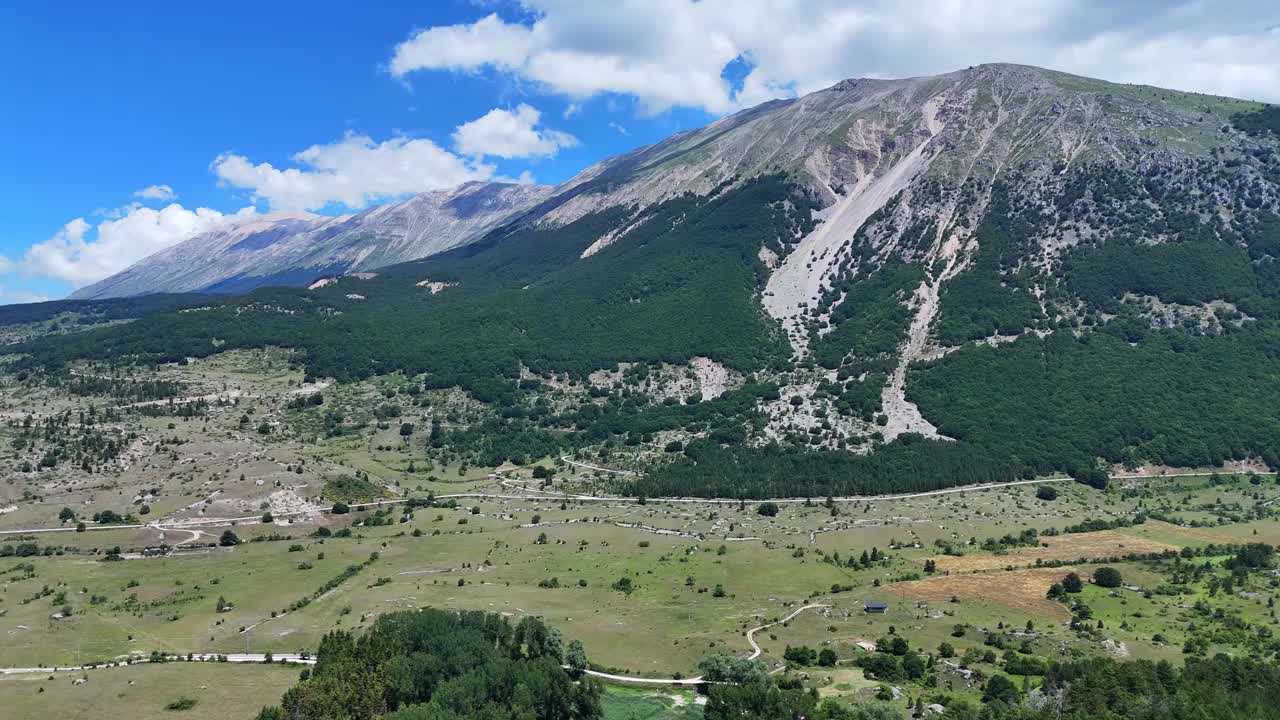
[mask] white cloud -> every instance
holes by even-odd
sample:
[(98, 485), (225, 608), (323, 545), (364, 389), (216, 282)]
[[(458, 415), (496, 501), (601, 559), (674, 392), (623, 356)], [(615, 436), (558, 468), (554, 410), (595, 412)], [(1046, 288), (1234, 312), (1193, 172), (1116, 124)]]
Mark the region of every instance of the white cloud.
[[(1280, 101), (1280, 31), (1280, 6), (1258, 0), (1238, 0), (1225, 9), (1221, 3), (1145, 0), (1121, 4), (1102, 0), (920, 0), (911, 4), (882, 0), (622, 0), (587, 4), (574, 0), (522, 0), (527, 21), (508, 22), (495, 13), (469, 24), (433, 27), (415, 33), (396, 47), (388, 69), (399, 78), (419, 70), (495, 71), (527, 81), (577, 102), (596, 95), (622, 94), (637, 97), (643, 111), (656, 112), (679, 104), (719, 114), (773, 98), (804, 94), (848, 77), (899, 77), (940, 73), (984, 62), (1020, 62), (1116, 80), (1160, 85), (1180, 89)], [(748, 70), (738, 86), (722, 77), (727, 65), (745, 59)]]
[(523, 63), (535, 44), (531, 32), (521, 26), (505, 23), (495, 14), (468, 25), (441, 26), (420, 31), (409, 40), (398, 45), (390, 65), (391, 73), (399, 77), (414, 69), (427, 68), (479, 67), (485, 64), (512, 69)]
[(55, 236), (28, 249), (20, 262), (11, 264), (10, 269), (20, 269), (23, 273), (63, 281), (79, 287), (106, 277), (122, 270), (145, 257), (210, 229), (219, 223), (252, 215), (254, 210), (249, 207), (232, 216), (206, 208), (187, 209), (176, 203), (157, 209), (134, 203), (122, 209), (117, 218), (102, 221), (95, 227), (83, 218), (76, 218), (65, 224)]
[(473, 156), (494, 156), (506, 159), (548, 157), (555, 155), (560, 149), (577, 145), (577, 139), (567, 133), (536, 127), (540, 120), (540, 112), (527, 104), (520, 104), (515, 110), (493, 109), (482, 117), (459, 126), (453, 134), (455, 148), (463, 154)]
[(484, 162), (484, 158), (522, 159), (554, 156), (560, 149), (577, 145), (577, 139), (566, 133), (539, 126), (541, 112), (524, 103), (513, 110), (495, 109), (454, 129), (453, 140), (457, 155), (429, 140), (403, 137), (377, 142), (366, 135), (349, 134), (337, 142), (310, 147), (292, 157), (301, 168), (278, 168), (267, 162), (255, 163), (240, 154), (226, 153), (216, 158), (210, 167), (221, 181), (231, 186), (251, 190), (255, 200), (265, 200), (275, 210), (318, 210), (334, 202), (354, 209), (413, 193), (452, 188), (469, 181), (490, 181), (533, 182), (527, 170), (514, 179), (496, 174), (496, 165)]
[(167, 201), (177, 200), (178, 196), (170, 186), (163, 184), (158, 185), (152, 185), (132, 193), (134, 197), (148, 200)]
[(221, 180), (233, 186), (252, 190), (255, 199), (266, 200), (273, 208), (282, 210), (318, 209), (337, 202), (353, 209), (410, 193), (449, 188), (472, 180), (488, 180), (494, 176), (494, 167), (464, 159), (425, 139), (395, 138), (379, 143), (364, 135), (349, 134), (340, 141), (325, 145), (315, 145), (295, 155), (294, 159), (306, 169), (279, 169), (266, 162), (255, 164), (242, 155), (224, 154), (213, 160), (212, 169)]

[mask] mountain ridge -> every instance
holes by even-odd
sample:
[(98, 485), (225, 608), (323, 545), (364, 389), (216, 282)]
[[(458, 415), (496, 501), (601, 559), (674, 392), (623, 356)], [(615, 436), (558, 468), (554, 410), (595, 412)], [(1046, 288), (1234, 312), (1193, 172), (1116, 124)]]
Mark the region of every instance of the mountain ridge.
[(121, 272), (73, 292), (69, 299), (93, 299), (163, 292), (243, 292), (266, 284), (303, 285), (322, 275), (364, 271), (444, 251), (475, 239), (551, 193), (549, 186), (470, 182), (450, 190), (420, 193), (400, 202), (368, 208), (357, 213), (333, 217), (306, 213), (270, 213), (227, 223), (142, 260)]
[[(903, 81), (848, 81), (793, 101), (771, 103), (595, 165), (475, 239), (441, 253), (303, 289), (269, 288), (112, 328), (27, 343), (23, 363), (44, 368), (87, 359), (172, 362), (237, 347), (288, 346), (310, 374), (348, 380), (396, 373), (434, 389), (458, 387), (496, 412), (493, 421), (454, 439), (478, 463), (588, 448), (657, 454), (654, 487), (691, 482), (703, 492), (733, 492), (729, 467), (756, 467), (743, 479), (759, 497), (797, 488), (848, 487), (847, 473), (924, 473), (920, 485), (1054, 472), (1091, 473), (1102, 463), (1214, 464), (1251, 457), (1279, 463), (1280, 425), (1266, 409), (1280, 400), (1280, 384), (1264, 371), (1280, 354), (1280, 143), (1249, 102), (1096, 81), (1022, 66), (994, 65)], [(660, 391), (685, 373), (696, 379), (697, 393)]]

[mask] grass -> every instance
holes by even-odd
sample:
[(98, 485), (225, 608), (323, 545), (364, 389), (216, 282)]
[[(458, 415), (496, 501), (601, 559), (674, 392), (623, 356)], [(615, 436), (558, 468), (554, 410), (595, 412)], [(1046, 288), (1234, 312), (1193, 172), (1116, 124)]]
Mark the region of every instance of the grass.
[(963, 556), (937, 556), (932, 558), (940, 572), (968, 572), (1034, 565), (1037, 561), (1071, 562), (1081, 560), (1104, 559), (1129, 555), (1158, 553), (1168, 550), (1179, 550), (1180, 546), (1130, 535), (1122, 532), (1108, 530), (1095, 532), (1067, 534), (1040, 538), (1042, 546), (1019, 548), (1000, 554), (977, 553)]
[[(1065, 606), (1045, 600), (1044, 590), (1068, 569), (1003, 571), (1003, 567), (1230, 542), (1280, 542), (1280, 522), (1274, 519), (1240, 521), (1280, 492), (1270, 477), (1258, 485), (1228, 474), (1214, 485), (1204, 476), (1125, 481), (1106, 494), (1074, 483), (1057, 483), (1057, 501), (1037, 500), (1034, 486), (842, 505), (836, 517), (820, 505), (787, 504), (771, 519), (746, 506), (618, 502), (565, 504), (558, 500), (466, 500), (459, 509), (421, 508), (406, 523), (354, 530), (357, 537), (320, 541), (309, 536), (319, 524), (336, 530), (367, 514), (303, 518), (295, 525), (238, 524), (241, 546), (182, 556), (104, 563), (92, 552), (118, 545), (127, 550), (158, 544), (163, 538), (152, 528), (41, 535), (39, 543), (77, 548), (60, 556), (30, 558), (36, 575), (0, 574), (0, 667), (66, 664), (165, 651), (272, 652), (314, 650), (323, 634), (335, 628), (358, 631), (379, 614), (401, 608), (431, 606), (539, 616), (585, 646), (594, 663), (651, 676), (689, 675), (707, 653), (747, 653), (746, 629), (776, 620), (809, 601), (831, 606), (757, 634), (767, 665), (776, 667), (787, 644), (834, 648), (844, 663), (859, 654), (854, 644), (896, 632), (927, 652), (948, 641), (960, 652), (981, 645), (988, 630), (1036, 625), (1035, 652), (1050, 658), (1110, 652), (1097, 641), (1067, 630)], [(177, 516), (257, 517), (261, 503), (282, 492), (314, 500), (328, 479), (362, 470), (393, 491), (513, 493), (476, 466), (460, 471), (455, 457), (427, 469), (424, 413), (448, 410), (464, 425), (475, 411), (464, 397), (432, 396), (430, 407), (403, 406), (418, 432), (403, 446), (398, 422), (313, 444), (303, 435), (240, 433), (237, 418), (253, 408), (251, 427), (265, 416), (285, 423), (312, 410), (284, 411), (280, 395), (300, 379), (279, 353), (238, 353), (161, 371), (210, 388), (227, 384), (245, 392), (240, 404), (196, 420), (142, 418), (136, 429), (145, 438), (174, 440), (127, 471), (78, 475), (59, 468), (33, 481), (0, 486), (0, 508), (15, 502), (19, 510), (0, 516), (0, 527), (54, 527), (59, 508), (128, 510), (139, 492), (160, 487), (149, 521), (182, 507)], [(1177, 597), (1087, 587), (1081, 597), (1131, 656), (1179, 660), (1193, 603), (1201, 598), (1258, 624), (1274, 624), (1262, 598), (1208, 596), (1202, 586)], [(955, 544), (1098, 519), (1129, 519), (1142, 508), (1209, 525), (1195, 528), (1154, 521), (1113, 531), (1042, 537), (1047, 546), (994, 555), (967, 548), (963, 557), (940, 556), (935, 540)], [(171, 717), (201, 717), (226, 703), (175, 683), (155, 690), (145, 711)], [(651, 693), (609, 691), (609, 717), (685, 717), (688, 712)], [(823, 694), (863, 695), (875, 687), (846, 663), (834, 670), (806, 669)], [(375, 407), (391, 378), (326, 391), (326, 407)], [(283, 611), (374, 551), (381, 555), (374, 565), (295, 613)], [(0, 387), (0, 404), (7, 410), (77, 407), (45, 393), (29, 399)], [(1144, 563), (1119, 563), (1127, 583), (1157, 588), (1166, 576)], [(823, 561), (825, 557), (855, 558), (874, 546), (891, 558), (880, 565), (853, 569)], [(902, 583), (932, 557), (953, 575)], [(560, 471), (556, 486), (589, 492), (589, 474)], [(52, 620), (58, 591), (76, 612), (68, 619)], [(885, 615), (865, 615), (861, 605), (870, 599), (891, 603)], [(184, 696), (198, 703), (188, 710), (164, 711), (163, 706)], [(637, 589), (627, 596), (609, 587), (625, 575)], [(24, 486), (37, 487), (43, 495), (38, 502), (21, 497)], [(227, 613), (214, 612), (219, 595), (233, 606)], [(293, 536), (284, 541), (248, 542), (272, 534)], [(172, 673), (170, 666), (155, 665), (135, 672)], [(29, 684), (6, 677), (0, 691)], [(951, 636), (957, 623), (970, 628), (962, 638)], [(0, 573), (20, 561), (0, 558)], [(1240, 651), (1224, 641), (1210, 650)], [(170, 532), (162, 540), (171, 543), (187, 534)], [(220, 527), (199, 541), (216, 541)], [(538, 587), (554, 577), (559, 588)]]
[[(134, 720), (154, 720), (180, 718), (184, 720), (223, 720), (227, 718), (251, 718), (266, 704), (277, 704), (284, 691), (298, 680), (298, 669), (274, 665), (245, 665), (210, 663), (149, 663), (123, 667), (95, 669), (81, 673), (60, 672), (47, 675), (0, 676), (0, 707), (4, 716), (16, 720), (47, 717), (54, 718), (119, 717)], [(183, 707), (168, 708), (184, 698), (192, 703)], [(84, 683), (76, 684), (78, 678), (88, 678)]]
[(610, 689), (602, 699), (605, 720), (700, 720), (703, 716), (702, 708), (693, 702), (694, 696), (688, 693), (679, 694), (683, 704), (677, 706), (673, 696), (642, 693)]

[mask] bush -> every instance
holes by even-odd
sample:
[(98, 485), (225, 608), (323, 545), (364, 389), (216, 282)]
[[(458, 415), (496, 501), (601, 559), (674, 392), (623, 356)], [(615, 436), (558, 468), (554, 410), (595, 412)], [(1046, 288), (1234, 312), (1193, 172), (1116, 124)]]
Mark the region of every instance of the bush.
[(1058, 496), (1057, 488), (1047, 485), (1042, 485), (1037, 487), (1036, 493), (1036, 497), (1041, 500), (1048, 501), (1054, 501)]
[(219, 542), (220, 546), (228, 547), (237, 545), (241, 542), (237, 535), (232, 530), (226, 529), (220, 537)]
[(779, 508), (777, 504), (772, 502), (764, 502), (757, 509), (757, 514), (767, 517), (774, 517), (779, 513)]
[(1067, 574), (1063, 579), (1061, 584), (1063, 589), (1069, 593), (1080, 593), (1083, 589), (1083, 583), (1081, 579), (1076, 573), (1072, 572)]
[(813, 665), (817, 659), (817, 654), (811, 647), (802, 645), (794, 647), (789, 645), (785, 647), (784, 658), (787, 662), (798, 665), (805, 666)]
[(1094, 571), (1093, 578), (1094, 582), (1100, 587), (1109, 588), (1116, 588), (1122, 586), (1122, 577), (1119, 571), (1111, 567), (1100, 567)]
[(165, 705), (165, 709), (171, 711), (183, 711), (191, 709), (197, 704), (197, 700), (186, 696), (180, 696), (179, 698)]

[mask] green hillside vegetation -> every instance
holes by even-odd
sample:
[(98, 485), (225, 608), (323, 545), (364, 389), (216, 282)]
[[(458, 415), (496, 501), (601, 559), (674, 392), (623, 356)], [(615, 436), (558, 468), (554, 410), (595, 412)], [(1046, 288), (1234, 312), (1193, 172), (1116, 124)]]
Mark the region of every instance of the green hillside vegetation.
[[(957, 443), (924, 442), (912, 437), (881, 447), (872, 427), (831, 442), (826, 417), (817, 430), (766, 437), (761, 403), (775, 400), (795, 369), (782, 328), (759, 307), (768, 270), (757, 255), (763, 246), (781, 254), (814, 224), (811, 199), (784, 175), (761, 176), (731, 188), (733, 178), (705, 197), (683, 195), (642, 211), (625, 206), (591, 214), (561, 228), (510, 228), (444, 255), (385, 269), (373, 280), (345, 279), (315, 291), (270, 288), (183, 312), (156, 313), (129, 324), (24, 343), (13, 370), (50, 374), (77, 360), (176, 362), (237, 348), (286, 347), (308, 376), (350, 381), (399, 373), (423, 392), (461, 387), (489, 413), (447, 430), (433, 425), (429, 446), (481, 467), (526, 462), (584, 448), (647, 447), (667, 450), (633, 489), (648, 495), (714, 494), (735, 497), (905, 492), (1065, 471), (1078, 475), (1095, 470), (1099, 461), (1204, 466), (1255, 455), (1276, 464), (1280, 424), (1271, 420), (1280, 392), (1277, 376), (1280, 218), (1250, 205), (1263, 202), (1253, 180), (1216, 155), (1139, 173), (1109, 164), (1082, 164), (1056, 178), (1045, 203), (1016, 171), (993, 188), (989, 210), (976, 229), (978, 253), (963, 272), (944, 286), (936, 336), (944, 346), (1053, 327), (1055, 333), (991, 347), (969, 345), (912, 371), (906, 391), (930, 421)], [(881, 392), (912, 315), (905, 301), (926, 275), (922, 265), (892, 256), (879, 263), (870, 238), (882, 236), (894, 213), (884, 209), (872, 219), (880, 232), (863, 231), (820, 303), (831, 332), (809, 327), (815, 364), (838, 371), (812, 394), (843, 417), (882, 422)], [(633, 362), (632, 374), (701, 357), (717, 360), (746, 382), (713, 401), (658, 399), (639, 387), (604, 389), (582, 383), (590, 372)], [(1130, 295), (1149, 296), (1218, 317), (1158, 331)], [(1236, 226), (1226, 227), (1194, 179), (1214, 173), (1239, 186)], [(1034, 260), (1043, 238), (1087, 227), (1051, 271)], [(521, 379), (522, 368), (576, 387), (550, 403), (539, 380)], [(866, 457), (812, 448), (851, 443), (880, 448)], [(341, 412), (323, 410), (326, 437), (345, 432)], [(914, 253), (933, 226), (922, 221), (905, 233)], [(584, 258), (583, 251), (608, 232), (615, 242)], [(438, 294), (417, 285), (423, 280), (451, 284)]]
[(1233, 126), (1253, 136), (1280, 135), (1280, 106), (1272, 105), (1267, 105), (1258, 109), (1231, 115), (1231, 121)]
[(829, 303), (833, 297), (844, 297), (831, 311), (830, 324), (835, 328), (825, 335), (815, 337), (811, 347), (817, 363), (828, 368), (838, 368), (847, 356), (862, 357), (892, 354), (905, 335), (912, 315), (904, 303), (925, 276), (922, 268), (895, 260), (890, 260), (867, 275), (850, 277), (823, 298)]
[[(27, 344), (33, 366), (54, 367), (75, 358), (108, 359), (129, 356), (148, 361), (175, 361), (187, 356), (202, 357), (221, 349), (278, 345), (299, 350), (310, 374), (346, 381), (397, 370), (411, 374), (428, 373), (437, 386), (457, 385), (483, 394), (496, 378), (514, 377), (519, 365), (577, 375), (624, 361), (684, 362), (701, 354), (740, 369), (758, 368), (787, 356), (786, 342), (753, 300), (766, 274), (756, 254), (759, 247), (811, 227), (809, 201), (781, 176), (768, 176), (707, 198), (679, 197), (633, 218), (624, 208), (596, 214), (554, 230), (527, 229), (434, 258), (389, 269), (357, 287), (365, 300), (348, 300), (352, 286), (341, 283), (312, 292), (286, 289), (261, 290), (207, 311), (165, 315), (59, 342), (47, 339)], [(580, 262), (573, 262), (601, 233), (638, 222), (621, 240)], [(436, 295), (414, 285), (422, 279), (459, 284)]]
[(989, 210), (975, 232), (979, 250), (972, 267), (945, 285), (941, 314), (935, 331), (945, 345), (954, 345), (995, 335), (1015, 335), (1030, 327), (1037, 327), (1042, 317), (1040, 308), (1017, 272), (1020, 260), (1027, 254), (1034, 240), (1035, 226), (1015, 212), (1010, 202), (1008, 185), (999, 182), (993, 190)]
[(1184, 467), (1211, 466), (1257, 453), (1272, 465), (1280, 464), (1280, 423), (1272, 410), (1280, 401), (1280, 378), (1275, 371), (1280, 354), (1280, 330), (1272, 326), (1252, 327), (1220, 336), (1195, 337), (1178, 330), (1146, 332), (1136, 344), (1104, 331), (1075, 338), (1060, 332), (1042, 340), (1031, 335), (1001, 347), (969, 346), (937, 362), (914, 368), (908, 387), (909, 395), (943, 433), (1038, 472), (1092, 466), (1098, 456), (1110, 462), (1152, 462)]
[(1013, 463), (996, 461), (969, 444), (926, 440), (917, 435), (906, 434), (870, 455), (856, 455), (840, 451), (808, 451), (776, 445), (753, 448), (739, 446), (727, 447), (705, 442), (691, 443), (680, 460), (654, 469), (628, 487), (630, 492), (654, 497), (685, 495), (752, 499), (759, 498), (919, 492), (960, 485), (1012, 480), (1020, 469)]
[(587, 677), (576, 681), (560, 666), (566, 660), (559, 633), (528, 616), (515, 626), (499, 615), (473, 611), (458, 613), (427, 609), (416, 611), (381, 614), (366, 634), (358, 638), (345, 631), (333, 631), (321, 640), (315, 667), (303, 681), (285, 693), (280, 705), (262, 709), (258, 720), (367, 720), (380, 716), (392, 720), (496, 720), (500, 718), (527, 718), (531, 720), (591, 720), (601, 717), (600, 686)]

